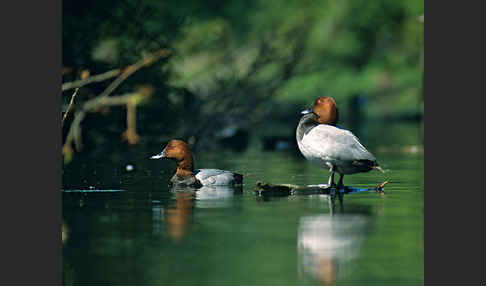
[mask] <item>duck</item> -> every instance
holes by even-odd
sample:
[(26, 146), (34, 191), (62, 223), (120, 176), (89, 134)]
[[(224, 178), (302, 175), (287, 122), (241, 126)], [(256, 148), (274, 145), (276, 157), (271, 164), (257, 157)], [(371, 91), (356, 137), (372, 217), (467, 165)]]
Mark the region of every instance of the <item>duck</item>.
[(173, 186), (184, 186), (196, 188), (199, 188), (203, 186), (238, 186), (243, 184), (243, 175), (241, 174), (219, 169), (194, 169), (194, 160), (193, 155), (187, 143), (181, 140), (174, 139), (169, 141), (164, 149), (159, 153), (150, 157), (150, 159), (158, 159), (165, 158), (175, 160), (177, 164), (177, 168), (176, 172), (170, 181)]
[(336, 102), (332, 97), (323, 96), (316, 98), (311, 109), (308, 109), (301, 112), (302, 116), (298, 124), (296, 131), (296, 138), (298, 147), (300, 151), (306, 159), (315, 163), (321, 167), (329, 170), (330, 174), (327, 185), (336, 187), (334, 180), (334, 175), (336, 171), (340, 176), (337, 186), (338, 189), (344, 189), (343, 179), (345, 174), (346, 175), (377, 170), (384, 173), (384, 170), (380, 166), (373, 154), (368, 151), (359, 140), (351, 131), (338, 127), (339, 114)]

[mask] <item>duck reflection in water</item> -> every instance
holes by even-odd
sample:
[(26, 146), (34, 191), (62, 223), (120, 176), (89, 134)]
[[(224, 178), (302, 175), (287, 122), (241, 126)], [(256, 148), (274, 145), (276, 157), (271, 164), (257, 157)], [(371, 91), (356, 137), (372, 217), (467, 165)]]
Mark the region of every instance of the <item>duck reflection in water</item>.
[(235, 203), (234, 196), (242, 194), (243, 190), (241, 185), (237, 186), (204, 186), (198, 189), (195, 193), (195, 198), (196, 208), (200, 209), (205, 208), (231, 208), (235, 207)]
[(298, 231), (298, 264), (300, 277), (304, 281), (314, 281), (321, 285), (335, 285), (339, 277), (346, 277), (352, 272), (350, 262), (359, 255), (359, 247), (362, 240), (368, 224), (368, 218), (360, 215), (344, 215), (340, 216), (316, 215), (301, 218)]
[(184, 190), (173, 190), (175, 198), (175, 203), (171, 206), (166, 209), (165, 214), (166, 229), (166, 233), (171, 240), (178, 242), (186, 235), (192, 219), (194, 204), (194, 190), (190, 189)]
[(238, 194), (242, 193), (242, 186), (212, 186), (208, 187), (204, 186), (198, 189), (189, 187), (174, 186), (170, 189), (174, 199), (172, 204), (165, 209), (159, 205), (152, 206), (153, 215), (154, 233), (160, 233), (160, 223), (165, 221), (166, 234), (172, 241), (179, 242), (186, 236), (191, 225), (193, 214), (195, 208), (201, 209), (210, 208), (230, 208), (234, 206), (234, 202), (233, 197)]

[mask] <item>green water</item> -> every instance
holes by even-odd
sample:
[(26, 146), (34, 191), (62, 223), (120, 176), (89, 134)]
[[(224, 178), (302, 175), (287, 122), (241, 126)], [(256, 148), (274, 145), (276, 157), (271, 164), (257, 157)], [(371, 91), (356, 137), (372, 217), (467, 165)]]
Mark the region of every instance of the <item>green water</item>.
[[(63, 170), (63, 184), (65, 189), (97, 189), (124, 190), (120, 192), (63, 193), (63, 285), (411, 285), (424, 285), (423, 248), (423, 153), (391, 152), (401, 145), (420, 144), (418, 124), (406, 127), (396, 128), (397, 137), (388, 136), (384, 143), (378, 138), (384, 134), (370, 128), (367, 144), (387, 171), (386, 175), (376, 172), (345, 176), (344, 185), (370, 187), (389, 179), (384, 196), (369, 191), (344, 196), (344, 213), (337, 210), (334, 216), (329, 215), (327, 196), (294, 196), (261, 200), (255, 197), (253, 189), (257, 181), (276, 183), (311, 184), (327, 183), (328, 172), (318, 168), (293, 150), (264, 152), (255, 140), (245, 152), (215, 151), (196, 152), (196, 167), (234, 170), (246, 175), (242, 190), (171, 191), (166, 185), (176, 166), (172, 161), (148, 160), (149, 156), (158, 151), (150, 147), (127, 149), (125, 153), (103, 150), (79, 157)], [(133, 171), (126, 170), (127, 163), (133, 165)]]

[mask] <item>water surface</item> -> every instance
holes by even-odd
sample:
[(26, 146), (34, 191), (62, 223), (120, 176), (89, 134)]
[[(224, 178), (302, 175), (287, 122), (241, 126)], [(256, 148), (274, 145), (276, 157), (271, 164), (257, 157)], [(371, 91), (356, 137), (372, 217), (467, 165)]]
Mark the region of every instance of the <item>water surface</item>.
[(218, 151), (202, 151), (196, 153), (197, 167), (234, 170), (245, 174), (245, 185), (240, 189), (171, 190), (167, 184), (176, 166), (172, 161), (148, 160), (149, 156), (158, 151), (152, 146), (113, 152), (101, 151), (78, 157), (63, 170), (63, 189), (124, 190), (120, 192), (79, 192), (63, 193), (63, 285), (341, 285), (423, 285), (423, 153), (402, 152), (404, 146), (419, 144), (418, 126), (407, 127), (408, 143), (403, 137), (380, 144), (379, 133), (368, 132), (367, 143), (388, 173), (372, 172), (344, 177), (345, 185), (371, 187), (389, 179), (383, 197), (371, 191), (344, 196), (344, 212), (329, 216), (327, 197), (317, 195), (288, 197), (260, 200), (254, 196), (253, 189), (257, 181), (277, 183), (308, 184), (327, 183), (328, 172), (308, 162), (295, 150), (263, 151), (256, 138), (244, 152)]

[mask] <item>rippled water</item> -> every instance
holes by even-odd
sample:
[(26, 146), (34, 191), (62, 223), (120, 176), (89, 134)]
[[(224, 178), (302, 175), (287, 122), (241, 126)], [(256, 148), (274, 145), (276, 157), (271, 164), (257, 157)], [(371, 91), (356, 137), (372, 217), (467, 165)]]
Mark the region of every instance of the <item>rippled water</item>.
[[(281, 197), (263, 201), (254, 195), (253, 189), (257, 181), (276, 183), (309, 184), (327, 183), (328, 172), (318, 168), (293, 150), (264, 152), (257, 143), (243, 153), (223, 151), (200, 152), (196, 154), (197, 168), (219, 168), (238, 171), (245, 174), (245, 185), (240, 189), (170, 190), (167, 183), (175, 168), (173, 161), (157, 161), (145, 159), (155, 150), (129, 151), (125, 154), (95, 153), (91, 156), (79, 157), (63, 171), (63, 185), (66, 190), (91, 190), (91, 192), (63, 192), (63, 285), (335, 285), (423, 285), (423, 157), (422, 153), (386, 151), (411, 149), (392, 147), (397, 142), (388, 142), (382, 151), (377, 143), (370, 145), (387, 173), (372, 172), (344, 177), (345, 185), (369, 188), (389, 179), (384, 196), (369, 191), (344, 196), (344, 212), (337, 211), (333, 217), (329, 215), (327, 197), (318, 195)], [(95, 192), (107, 188), (112, 192)], [(410, 133), (415, 132), (417, 127), (412, 127)]]

